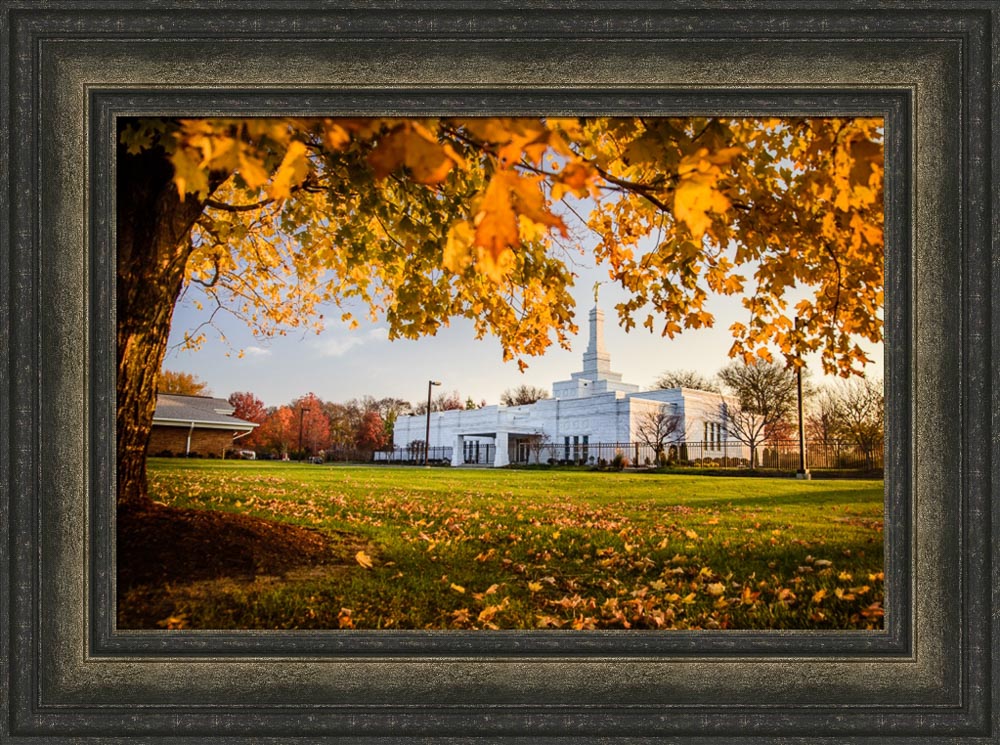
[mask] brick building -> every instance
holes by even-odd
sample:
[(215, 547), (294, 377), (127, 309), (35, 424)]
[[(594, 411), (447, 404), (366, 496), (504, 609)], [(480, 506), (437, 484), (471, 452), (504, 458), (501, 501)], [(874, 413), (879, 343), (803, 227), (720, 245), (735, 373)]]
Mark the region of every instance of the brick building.
[(239, 437), (249, 434), (258, 425), (232, 416), (234, 409), (226, 400), (212, 397), (171, 394), (158, 394), (152, 429), (147, 451), (149, 455), (169, 453), (175, 456), (191, 455), (224, 457), (226, 451), (239, 445)]

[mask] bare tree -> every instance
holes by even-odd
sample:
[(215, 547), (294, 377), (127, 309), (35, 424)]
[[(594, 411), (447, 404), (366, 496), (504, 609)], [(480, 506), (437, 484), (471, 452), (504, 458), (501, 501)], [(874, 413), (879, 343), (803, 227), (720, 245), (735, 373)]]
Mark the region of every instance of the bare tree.
[(522, 384), (513, 389), (508, 389), (504, 391), (500, 398), (500, 403), (505, 406), (515, 406), (531, 404), (543, 399), (549, 399), (549, 394), (546, 389)]
[(693, 370), (665, 371), (654, 383), (654, 388), (663, 389), (671, 389), (683, 387), (712, 392), (720, 392), (720, 386), (714, 377), (709, 377)]
[[(443, 392), (437, 395), (433, 400), (431, 404), (431, 411), (434, 412), (456, 410), (465, 410), (465, 404), (457, 391), (453, 391), (449, 393)], [(417, 415), (425, 415), (427, 412), (427, 401), (423, 401), (411, 407), (410, 413)]]
[(790, 416), (796, 404), (796, 377), (793, 370), (762, 360), (749, 364), (735, 362), (723, 368), (717, 375), (727, 390), (721, 414), (722, 425), (734, 438), (747, 445), (751, 452), (751, 468), (757, 467), (757, 446), (765, 440), (768, 431), (775, 428)]
[(663, 454), (668, 444), (679, 442), (684, 439), (683, 418), (672, 411), (672, 406), (646, 410), (637, 417), (637, 428), (636, 433), (640, 442), (653, 448), (656, 454), (657, 465), (663, 458)]
[(541, 463), (542, 455), (551, 445), (551, 439), (549, 435), (543, 432), (541, 432), (529, 438), (528, 446), (532, 459), (535, 463)]
[(840, 436), (838, 424), (837, 397), (834, 391), (828, 388), (822, 388), (812, 402), (808, 413), (805, 418), (806, 437), (811, 441), (822, 444), (825, 448), (831, 446)]
[(849, 440), (864, 457), (867, 468), (873, 467), (875, 451), (883, 447), (885, 413), (883, 384), (881, 380), (863, 379), (853, 379), (838, 386), (834, 394), (835, 404), (836, 427), (839, 435)]

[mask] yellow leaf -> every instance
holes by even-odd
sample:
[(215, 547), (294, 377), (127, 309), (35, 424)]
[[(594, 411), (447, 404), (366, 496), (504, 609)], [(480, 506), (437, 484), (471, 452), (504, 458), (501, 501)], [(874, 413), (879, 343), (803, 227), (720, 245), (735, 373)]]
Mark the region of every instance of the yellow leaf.
[(203, 196), (207, 195), (208, 187), (207, 175), (200, 164), (200, 159), (185, 148), (178, 148), (170, 157), (174, 170), (173, 180), (178, 190), (180, 200), (184, 202), (185, 194), (194, 193)]
[(455, 164), (462, 165), (462, 159), (450, 146), (439, 143), (432, 132), (418, 122), (405, 122), (381, 140), (368, 157), (378, 179), (384, 178), (402, 166), (408, 169), (413, 180), (418, 183), (433, 185), (441, 182)]
[(510, 251), (512, 246), (519, 243), (519, 228), (517, 216), (512, 206), (510, 191), (504, 179), (497, 174), (492, 178), (483, 196), (475, 221), (476, 226), (474, 243), (480, 249), (479, 254), (483, 270), (495, 281), (499, 282), (505, 274), (503, 262), (503, 255)]
[(724, 583), (718, 582), (714, 582), (716, 583), (711, 583), (706, 586), (706, 590), (713, 596), (721, 596), (725, 591), (725, 587)]
[(532, 593), (540, 591), (542, 588), (542, 584), (539, 582), (528, 582), (528, 588)]
[(458, 593), (465, 593), (465, 588), (462, 586), (454, 583), (450, 583), (450, 588), (454, 591)]
[(307, 149), (304, 143), (294, 140), (289, 146), (268, 190), (271, 197), (280, 200), (290, 196), (292, 187), (301, 183), (308, 173), (309, 167), (307, 155)]
[(688, 528), (686, 531), (685, 529), (685, 534), (688, 539), (694, 540), (700, 538), (697, 532)]
[(475, 232), (472, 226), (466, 221), (458, 221), (452, 225), (449, 230), (443, 256), (443, 263), (444, 267), (457, 274), (461, 273), (472, 261), (472, 247), (475, 236)]
[(247, 152), (241, 148), (238, 160), (239, 165), (238, 169), (240, 175), (246, 183), (251, 189), (255, 189), (261, 186), (267, 182), (269, 177), (269, 173), (263, 166), (260, 160)]
[(686, 224), (695, 238), (700, 240), (711, 224), (711, 220), (708, 216), (708, 212), (723, 213), (729, 209), (731, 203), (717, 188), (717, 183), (722, 174), (718, 167), (705, 158), (702, 151), (683, 159), (678, 170), (679, 180), (674, 196), (674, 215), (677, 220)]
[(812, 603), (819, 603), (828, 595), (826, 589), (821, 589), (814, 593), (812, 597)]
[(372, 568), (373, 563), (371, 558), (363, 551), (358, 551), (355, 556), (357, 563), (364, 568), (368, 569)]

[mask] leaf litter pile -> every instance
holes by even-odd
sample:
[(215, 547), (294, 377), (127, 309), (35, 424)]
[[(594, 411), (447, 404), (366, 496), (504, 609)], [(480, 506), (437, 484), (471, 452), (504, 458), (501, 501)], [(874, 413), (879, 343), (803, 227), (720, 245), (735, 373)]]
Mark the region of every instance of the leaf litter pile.
[(881, 481), (812, 481), (665, 474), (306, 466), (272, 463), (150, 460), (151, 509), (118, 515), (118, 623), (121, 628), (616, 629), (880, 629), (883, 621), (883, 486)]

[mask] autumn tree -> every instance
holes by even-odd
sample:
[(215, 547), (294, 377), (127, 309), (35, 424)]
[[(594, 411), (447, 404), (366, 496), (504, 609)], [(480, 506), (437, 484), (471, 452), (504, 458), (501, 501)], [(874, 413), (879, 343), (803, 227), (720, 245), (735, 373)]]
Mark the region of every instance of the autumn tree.
[[(430, 335), (453, 317), (471, 318), (477, 336), (496, 335), (506, 360), (540, 354), (553, 342), (566, 346), (574, 327), (571, 270), (551, 242), (568, 231), (554, 205), (569, 196), (593, 200), (587, 221), (600, 240), (594, 255), (631, 295), (617, 310), (626, 329), (638, 324), (668, 336), (715, 322), (706, 302), (709, 294), (742, 295), (749, 320), (733, 325), (733, 356), (770, 358), (772, 345), (788, 358), (818, 350), (826, 370), (849, 374), (867, 361), (856, 339), (882, 339), (882, 122), (878, 119), (637, 118), (257, 119), (121, 119), (117, 160), (118, 502), (145, 500), (145, 451), (155, 406), (156, 373), (165, 351), (175, 301), (182, 291), (200, 291), (208, 325), (221, 309), (243, 318), (260, 334), (320, 324), (319, 305), (356, 302), (387, 322), (390, 338)], [(790, 287), (809, 287), (813, 294), (790, 308), (785, 296)], [(205, 329), (193, 329), (185, 341), (198, 345)]]
[(384, 421), (377, 411), (368, 411), (363, 415), (360, 426), (356, 434), (355, 444), (358, 449), (365, 450), (379, 450), (387, 444), (387, 440)]
[(378, 399), (374, 399), (372, 406), (366, 406), (366, 410), (374, 410), (378, 412), (384, 423), (385, 437), (387, 443), (391, 443), (393, 439), (394, 427), (395, 423), (399, 416), (410, 413), (412, 410), (411, 404), (405, 400), (394, 397), (385, 397)]
[(198, 396), (207, 396), (212, 395), (207, 383), (191, 373), (179, 371), (163, 370), (159, 375), (157, 386), (157, 393)]
[(296, 442), (296, 450), (313, 454), (325, 449), (330, 445), (330, 423), (324, 409), (323, 402), (312, 392), (293, 401), (291, 407), (294, 425), (298, 428)]
[(751, 468), (757, 467), (757, 446), (767, 439), (767, 433), (788, 419), (795, 408), (797, 400), (796, 375), (789, 367), (758, 359), (748, 364), (741, 361), (734, 362), (719, 370), (718, 377), (725, 388), (720, 419), (722, 425), (731, 436), (749, 447), (751, 455)]
[(672, 406), (662, 406), (654, 408), (649, 408), (639, 414), (636, 421), (636, 434), (640, 442), (653, 448), (656, 455), (656, 461), (659, 465), (668, 444), (681, 441), (686, 438), (683, 423), (683, 417), (675, 412)]
[[(234, 407), (233, 416), (259, 425), (263, 423), (267, 417), (267, 410), (263, 402), (251, 392), (233, 392), (228, 399), (229, 404)], [(258, 437), (259, 427), (240, 439), (240, 446), (252, 448), (261, 444)]]
[(689, 388), (699, 390), (714, 392), (720, 392), (719, 384), (713, 377), (705, 376), (695, 370), (681, 370), (665, 371), (655, 382), (653, 387), (659, 389)]
[(531, 404), (543, 399), (549, 399), (549, 392), (543, 388), (523, 384), (511, 389), (507, 389), (501, 394), (500, 403), (505, 406), (515, 406)]
[(290, 452), (296, 445), (297, 428), (291, 407), (286, 405), (279, 407), (271, 407), (268, 411), (265, 420), (257, 430), (255, 435), (260, 445), (280, 455), (284, 455)]

